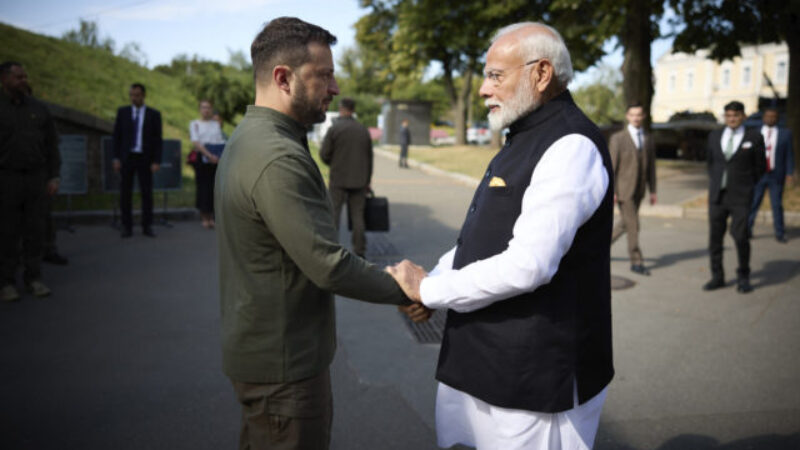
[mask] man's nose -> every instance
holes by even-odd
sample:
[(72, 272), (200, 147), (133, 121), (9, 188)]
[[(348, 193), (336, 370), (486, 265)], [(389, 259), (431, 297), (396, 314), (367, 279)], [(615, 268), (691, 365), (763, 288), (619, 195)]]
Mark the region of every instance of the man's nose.
[(488, 79), (489, 78), (484, 78), (479, 90), (479, 93), (480, 97), (486, 99), (486, 98), (490, 98), (492, 95), (492, 86)]
[(333, 95), (337, 95), (340, 93), (339, 89), (338, 84), (335, 77), (332, 77), (332, 80), (328, 88), (329, 93)]

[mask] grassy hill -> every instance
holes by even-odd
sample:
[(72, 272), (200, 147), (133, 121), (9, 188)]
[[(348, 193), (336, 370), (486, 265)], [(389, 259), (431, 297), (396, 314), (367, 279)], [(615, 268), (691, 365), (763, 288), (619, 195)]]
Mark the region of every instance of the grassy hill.
[(14, 60), (24, 64), (36, 97), (95, 115), (113, 122), (117, 107), (129, 104), (128, 87), (132, 82), (142, 82), (147, 88), (147, 104), (161, 111), (164, 121), (164, 134), (166, 138), (182, 139), (188, 143), (188, 123), (198, 115), (195, 98), (182, 84), (180, 80), (148, 69), (99, 49), (92, 49), (58, 39), (36, 34), (0, 23), (0, 61)]

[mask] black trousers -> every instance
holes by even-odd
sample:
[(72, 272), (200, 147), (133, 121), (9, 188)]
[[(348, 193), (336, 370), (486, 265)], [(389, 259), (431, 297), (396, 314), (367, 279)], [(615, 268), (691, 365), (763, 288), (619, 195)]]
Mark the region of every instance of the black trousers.
[(365, 230), (366, 229), (364, 216), (366, 201), (366, 197), (368, 192), (366, 188), (348, 188), (330, 187), (329, 190), (333, 206), (334, 220), (337, 230), (339, 227), (341, 212), (345, 203), (347, 203), (348, 214), (352, 225), (352, 246), (354, 252), (359, 256), (364, 257), (367, 244)]
[(132, 230), (132, 200), (133, 182), (135, 176), (138, 180), (141, 195), (142, 221), (143, 228), (148, 228), (152, 225), (153, 219), (153, 174), (149, 164), (143, 155), (130, 153), (126, 162), (122, 164), (121, 171), (121, 180), (120, 207), (122, 223), (123, 227), (127, 230)]
[(15, 274), (20, 261), (20, 247), (22, 262), (24, 266), (24, 281), (27, 283), (41, 278), (41, 260), (43, 256), (47, 200), (46, 188), (47, 176), (44, 169), (26, 172), (8, 171), (0, 169), (0, 277), (0, 286), (15, 283)]
[(731, 201), (723, 190), (718, 204), (709, 204), (709, 224), (710, 230), (709, 243), (710, 259), (712, 276), (716, 279), (724, 280), (723, 259), (723, 240), (727, 227), (727, 219), (731, 218), (730, 233), (735, 243), (738, 259), (737, 276), (741, 278), (749, 278), (750, 270), (749, 262), (750, 258), (750, 245), (748, 231), (748, 218), (750, 210), (749, 201), (745, 203)]
[(199, 162), (194, 165), (196, 186), (196, 207), (201, 213), (208, 214), (213, 214), (214, 210), (214, 190), (215, 176), (217, 168), (217, 164)]

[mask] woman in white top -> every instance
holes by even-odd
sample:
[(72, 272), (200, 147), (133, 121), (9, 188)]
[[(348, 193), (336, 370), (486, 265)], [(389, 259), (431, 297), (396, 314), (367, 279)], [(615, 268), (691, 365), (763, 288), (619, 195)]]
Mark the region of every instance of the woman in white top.
[(197, 161), (193, 164), (196, 178), (196, 206), (201, 215), (203, 228), (213, 228), (215, 224), (213, 215), (214, 209), (213, 201), (215, 176), (219, 155), (211, 152), (207, 146), (216, 145), (225, 143), (220, 123), (213, 119), (213, 106), (209, 100), (201, 100), (199, 104), (200, 120), (193, 120), (190, 124), (190, 138), (192, 142), (192, 150), (198, 153)]

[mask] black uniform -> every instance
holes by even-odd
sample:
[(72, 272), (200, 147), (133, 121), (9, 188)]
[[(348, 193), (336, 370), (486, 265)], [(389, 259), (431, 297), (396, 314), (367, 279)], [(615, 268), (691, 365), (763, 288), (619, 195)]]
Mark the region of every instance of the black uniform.
[(0, 218), (0, 285), (14, 284), (16, 270), (19, 259), (20, 240), (22, 243), (22, 260), (25, 267), (24, 280), (28, 282), (41, 278), (41, 263), (45, 230), (47, 200), (46, 187), (48, 181), (58, 177), (61, 163), (58, 147), (58, 138), (54, 122), (47, 109), (42, 103), (29, 96), (16, 100), (0, 90)]

